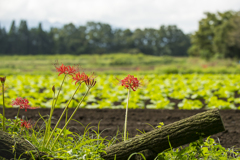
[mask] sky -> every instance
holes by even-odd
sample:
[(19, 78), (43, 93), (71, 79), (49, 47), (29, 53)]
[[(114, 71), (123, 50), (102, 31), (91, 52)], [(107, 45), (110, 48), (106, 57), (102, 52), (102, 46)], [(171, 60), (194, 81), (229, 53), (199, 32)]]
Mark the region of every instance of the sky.
[(198, 29), (198, 21), (205, 17), (204, 12), (208, 12), (217, 13), (217, 11), (224, 12), (229, 10), (240, 11), (240, 0), (0, 0), (0, 25), (8, 30), (9, 30), (12, 20), (15, 20), (18, 26), (20, 20), (26, 20), (29, 28), (37, 27), (39, 22), (42, 22), (43, 28), (46, 30), (51, 27), (60, 27), (65, 24), (72, 23), (77, 26), (86, 24), (86, 22), (91, 21), (105, 23), (109, 24), (113, 27), (118, 28), (128, 28), (132, 30), (138, 28), (142, 29), (147, 28), (154, 28), (158, 29), (161, 25), (175, 25), (186, 33), (192, 33)]

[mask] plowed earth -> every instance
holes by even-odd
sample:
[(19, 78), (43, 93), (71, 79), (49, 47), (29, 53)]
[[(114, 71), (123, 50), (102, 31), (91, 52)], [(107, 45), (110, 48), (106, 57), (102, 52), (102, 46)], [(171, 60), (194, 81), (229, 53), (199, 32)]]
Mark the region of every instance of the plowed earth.
[[(123, 127), (125, 116), (125, 109), (79, 109), (73, 118), (77, 121), (71, 121), (68, 127), (72, 131), (83, 134), (85, 128), (79, 123), (81, 123), (85, 126), (90, 125), (88, 126), (97, 131), (97, 126), (100, 121), (100, 128), (101, 136), (110, 138), (116, 135), (118, 130), (123, 134)], [(128, 115), (128, 124), (127, 129), (129, 133), (129, 137), (133, 137), (138, 134), (142, 134), (136, 129), (147, 132), (154, 129), (149, 125), (156, 127), (160, 121), (166, 125), (174, 122), (191, 116), (204, 111), (205, 110), (161, 110), (139, 109), (130, 109)], [(220, 112), (226, 131), (216, 134), (211, 136), (224, 147), (228, 148), (232, 147), (236, 148), (240, 148), (240, 110), (220, 110)], [(32, 110), (28, 109), (27, 112), (21, 109), (19, 117), (25, 116), (23, 117), (29, 119), (36, 122), (40, 118), (39, 114), (43, 115), (41, 116), (49, 115), (50, 109), (36, 109)], [(14, 118), (17, 113), (17, 109), (10, 108), (6, 110), (6, 118)], [(63, 110), (61, 109), (55, 109), (53, 116), (54, 118), (52, 128), (57, 121), (60, 116)], [(58, 127), (63, 127), (65, 118), (65, 116)], [(68, 118), (70, 115), (74, 109), (69, 109), (68, 114)], [(41, 119), (37, 124), (40, 126), (43, 122)], [(117, 137), (120, 139), (121, 135), (120, 133)]]

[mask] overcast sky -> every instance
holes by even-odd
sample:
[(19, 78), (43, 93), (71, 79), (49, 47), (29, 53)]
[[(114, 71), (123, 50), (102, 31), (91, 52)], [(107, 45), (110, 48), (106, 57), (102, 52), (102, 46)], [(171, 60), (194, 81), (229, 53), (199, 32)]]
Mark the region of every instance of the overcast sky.
[(218, 11), (223, 12), (229, 10), (240, 11), (240, 0), (0, 0), (0, 20), (1, 26), (9, 29), (12, 20), (16, 20), (17, 25), (21, 19), (27, 20), (29, 28), (37, 26), (38, 22), (44, 22), (42, 26), (46, 29), (50, 25), (55, 25), (66, 24), (71, 22), (77, 25), (85, 25), (87, 21), (91, 21), (107, 23), (116, 28), (128, 28), (132, 29), (141, 28), (158, 28), (162, 25), (176, 25), (186, 33), (188, 33), (196, 31), (198, 27), (198, 21), (203, 18), (206, 11), (215, 13)]

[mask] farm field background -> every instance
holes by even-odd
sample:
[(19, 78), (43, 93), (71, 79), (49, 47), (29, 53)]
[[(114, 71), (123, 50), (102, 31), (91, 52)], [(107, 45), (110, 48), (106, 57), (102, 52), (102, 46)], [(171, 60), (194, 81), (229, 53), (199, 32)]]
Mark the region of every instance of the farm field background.
[(227, 73), (233, 74), (240, 73), (240, 66), (238, 60), (230, 59), (213, 59), (209, 61), (204, 60), (199, 58), (183, 57), (173, 57), (161, 56), (163, 57), (139, 54), (113, 53), (115, 54), (91, 55), (78, 55), (80, 56), (72, 55), (40, 55), (30, 56), (32, 55), (24, 56), (19, 55), (11, 56), (7, 56), (1, 55), (0, 62), (0, 75), (22, 75), (26, 74), (37, 75), (54, 75), (55, 68), (54, 67), (54, 63), (57, 61), (66, 65), (79, 65), (84, 71), (91, 72), (95, 72), (98, 74), (114, 74), (112, 75), (121, 74), (167, 74), (171, 73), (176, 74), (183, 73), (181, 74), (190, 73), (209, 73), (211, 74), (222, 73), (226, 74)]
[[(194, 109), (210, 109), (214, 108), (225, 109), (240, 109), (240, 75), (227, 74), (223, 75), (219, 74), (186, 74), (182, 75), (178, 74), (164, 74), (160, 75), (156, 74), (150, 74), (146, 75), (140, 75), (147, 83), (146, 85), (131, 94), (131, 97), (129, 107), (133, 109), (141, 109), (145, 108), (150, 109), (185, 109), (189, 110)], [(42, 108), (50, 108), (52, 104), (52, 100), (53, 94), (50, 87), (54, 85), (57, 89), (60, 85), (63, 77), (57, 77), (57, 73), (55, 76), (41, 75), (12, 75), (7, 77), (7, 87), (5, 95), (7, 99), (6, 101), (9, 102), (8, 107), (11, 107), (11, 98), (22, 97), (28, 98), (32, 106), (38, 106)], [(83, 108), (102, 109), (106, 108), (113, 109), (120, 109), (126, 107), (126, 102), (127, 90), (117, 84), (116, 77), (121, 78), (122, 75), (112, 76), (114, 75), (104, 75), (102, 74), (96, 78), (97, 83), (86, 98), (81, 107)], [(58, 108), (64, 108), (67, 102), (71, 97), (76, 88), (75, 85), (69, 77), (63, 86), (62, 93), (65, 94), (60, 94)], [(84, 86), (79, 89), (69, 107), (75, 107), (85, 93), (87, 88)]]
[[(239, 138), (239, 127), (238, 127), (240, 103), (240, 66), (236, 60), (215, 60), (207, 61), (197, 58), (180, 58), (147, 56), (140, 54), (133, 55), (127, 54), (121, 54), (113, 55), (74, 56), (67, 55), (43, 56), (3, 56), (0, 62), (0, 76), (7, 76), (5, 86), (6, 86), (5, 97), (7, 118), (14, 119), (18, 109), (11, 106), (11, 101), (17, 97), (27, 98), (32, 106), (41, 108), (34, 110), (20, 111), (19, 117), (25, 117), (34, 121), (38, 121), (41, 115), (48, 115), (51, 107), (53, 94), (52, 89), (53, 84), (58, 90), (64, 76), (58, 76), (54, 66), (55, 61), (58, 60), (59, 64), (72, 65), (79, 65), (81, 70), (89, 74), (95, 73), (97, 82), (83, 102), (74, 119), (78, 121), (71, 121), (69, 129), (73, 132), (79, 133), (83, 133), (85, 129), (84, 127), (89, 125), (94, 128), (100, 124), (99, 131), (102, 136), (110, 138), (116, 135), (118, 131), (122, 132), (126, 104), (127, 90), (118, 84), (117, 78), (121, 79), (130, 74), (142, 79), (146, 82), (145, 85), (130, 95), (128, 129), (129, 137), (133, 137), (139, 134), (139, 130), (145, 132), (151, 131), (153, 128), (147, 124), (157, 126), (161, 121), (166, 125), (195, 114), (207, 109), (219, 108), (226, 131), (211, 136), (224, 147), (239, 148), (240, 144)], [(54, 114), (53, 127), (63, 110), (69, 100), (77, 87), (68, 76), (63, 86)], [(85, 93), (87, 89), (83, 84), (74, 97), (70, 105), (69, 116)], [(63, 127), (66, 120), (61, 120), (59, 127)], [(121, 135), (117, 136), (120, 140)], [(43, 123), (40, 119), (39, 123)], [(79, 121), (83, 126), (78, 123)]]
[[(122, 87), (118, 85), (116, 78), (121, 79), (129, 73), (142, 78), (147, 84), (132, 94), (129, 107), (135, 109), (139, 108), (156, 109), (210, 109), (214, 108), (225, 109), (240, 109), (240, 74), (240, 65), (234, 60), (216, 60), (206, 61), (196, 58), (192, 58), (160, 57), (148, 56), (140, 54), (128, 54), (118, 53), (120, 54), (96, 55), (84, 55), (80, 56), (64, 55), (55, 55), (49, 56), (45, 55), (37, 56), (2, 56), (0, 66), (0, 75), (7, 75), (6, 91), (7, 105), (9, 108), (12, 99), (21, 96), (29, 99), (32, 106), (38, 106), (42, 108), (51, 108), (53, 94), (51, 88), (54, 84), (57, 89), (60, 85), (63, 78), (56, 75), (54, 64), (57, 59), (59, 64), (74, 65), (79, 65), (81, 69), (90, 75), (93, 71), (97, 76), (97, 84), (85, 100), (81, 107), (83, 108), (102, 109), (106, 108), (115, 109), (120, 109), (126, 107), (126, 99), (127, 91)], [(65, 83), (62, 92), (65, 94), (60, 94), (58, 108), (64, 108), (74, 91), (76, 87), (69, 77)], [(75, 96), (70, 106), (74, 108), (87, 89), (83, 86)]]

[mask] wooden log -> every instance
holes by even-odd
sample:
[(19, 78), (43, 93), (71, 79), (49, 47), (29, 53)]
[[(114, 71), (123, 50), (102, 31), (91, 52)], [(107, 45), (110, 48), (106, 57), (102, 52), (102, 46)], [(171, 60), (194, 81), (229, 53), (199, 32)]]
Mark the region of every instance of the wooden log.
[[(225, 129), (220, 115), (218, 109), (214, 109), (212, 110), (206, 111), (170, 124), (133, 138), (127, 140), (111, 146), (104, 149), (107, 153), (106, 155), (103, 151), (100, 156), (106, 160), (113, 160), (116, 155), (116, 160), (127, 160), (130, 155), (137, 152), (143, 151), (149, 153), (150, 150), (155, 155), (169, 148), (170, 148), (169, 143), (170, 140), (171, 145), (173, 148), (181, 146), (197, 140), (201, 137), (199, 136), (205, 137), (224, 131)], [(169, 136), (169, 140), (168, 139)]]
[[(45, 153), (41, 152), (38, 152), (37, 148), (34, 147), (31, 143), (24, 139), (16, 136), (17, 135), (12, 135), (6, 132), (2, 131), (0, 131), (0, 156), (5, 158), (8, 159), (13, 159), (17, 158), (18, 160), (19, 156), (21, 159), (32, 159), (32, 156), (33, 155), (36, 160), (39, 159), (44, 159), (43, 156), (48, 157)], [(31, 153), (26, 153), (29, 151), (33, 151), (31, 156)]]

